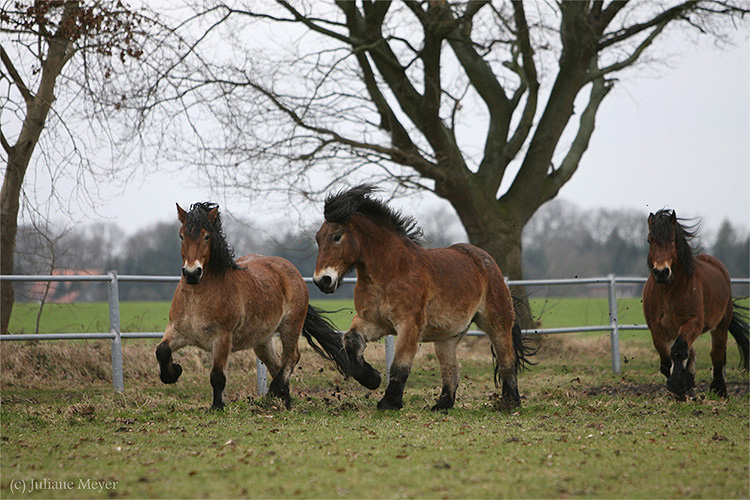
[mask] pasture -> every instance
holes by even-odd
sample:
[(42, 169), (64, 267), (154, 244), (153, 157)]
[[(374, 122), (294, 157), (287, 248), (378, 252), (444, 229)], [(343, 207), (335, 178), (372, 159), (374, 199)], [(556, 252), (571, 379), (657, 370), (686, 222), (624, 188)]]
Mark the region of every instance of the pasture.
[[(430, 344), (422, 344), (406, 388), (404, 409), (399, 412), (377, 412), (374, 407), (383, 390), (368, 391), (351, 380), (346, 380), (301, 342), (302, 359), (291, 380), (292, 409), (286, 412), (278, 401), (257, 397), (255, 386), (255, 357), (248, 352), (232, 354), (227, 372), (226, 407), (223, 413), (210, 412), (209, 355), (190, 347), (175, 354), (185, 372), (175, 386), (161, 385), (154, 353), (157, 340), (124, 340), (125, 393), (115, 394), (111, 389), (108, 342), (0, 343), (2, 367), (0, 466), (0, 494), (3, 498), (234, 497), (279, 498), (470, 498), (631, 497), (747, 498), (750, 494), (748, 394), (747, 376), (736, 368), (739, 358), (735, 344), (730, 339), (727, 375), (730, 398), (722, 401), (707, 392), (710, 379), (709, 337), (703, 336), (696, 344), (698, 356), (696, 397), (682, 404), (668, 394), (648, 332), (621, 332), (622, 374), (612, 375), (607, 334), (548, 336), (536, 358), (539, 364), (518, 376), (523, 406), (515, 413), (497, 412), (488, 341), (484, 338), (468, 338), (459, 346), (462, 374), (455, 409), (443, 412), (428, 411), (440, 392), (439, 368)], [(555, 299), (532, 307), (545, 307), (543, 326), (606, 323), (606, 300), (601, 308), (595, 300)], [(140, 320), (142, 329), (156, 331), (166, 312), (157, 306), (130, 319), (123, 306), (123, 331)], [(80, 311), (67, 316), (68, 327), (95, 332), (95, 320)], [(368, 345), (367, 358), (383, 371), (383, 345)], [(620, 302), (623, 313), (639, 315), (640, 303)], [(341, 311), (337, 323), (345, 322), (349, 311)], [(331, 310), (346, 304), (326, 304), (322, 306)]]

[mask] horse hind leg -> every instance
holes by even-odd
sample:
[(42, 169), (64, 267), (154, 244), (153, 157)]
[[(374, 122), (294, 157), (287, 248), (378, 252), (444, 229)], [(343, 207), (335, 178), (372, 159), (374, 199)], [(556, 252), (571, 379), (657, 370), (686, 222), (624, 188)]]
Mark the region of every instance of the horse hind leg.
[[(489, 337), (495, 356), (495, 372), (496, 384), (498, 375), (501, 381), (502, 400), (499, 407), (504, 410), (509, 410), (520, 406), (521, 401), (517, 383), (518, 362), (513, 343), (513, 325), (505, 325), (505, 329), (500, 325), (496, 325), (479, 314), (475, 319), (477, 324)], [(520, 327), (518, 333), (520, 336)]]
[(727, 342), (727, 329), (721, 325), (711, 331), (712, 345), (710, 356), (712, 361), (713, 373), (712, 381), (710, 385), (710, 390), (715, 393), (720, 397), (727, 398), (727, 391), (725, 379), (726, 354)]
[(276, 376), (281, 367), (281, 360), (273, 344), (272, 337), (269, 338), (255, 346), (253, 350), (255, 351), (256, 355), (261, 362), (263, 362), (272, 378)]
[[(279, 328), (279, 332), (282, 346), (279, 368), (273, 378), (269, 388), (269, 395), (280, 398), (287, 409), (291, 409), (291, 398), (289, 384), (291, 375), (300, 358), (300, 353), (298, 344), (304, 318), (298, 322), (286, 322)], [(300, 323), (293, 326), (292, 323)]]
[(436, 403), (431, 410), (441, 410), (453, 408), (460, 377), (460, 368), (456, 356), (456, 347), (458, 343), (463, 336), (463, 334), (444, 341), (435, 342), (435, 352), (440, 365), (442, 377), (442, 391)]

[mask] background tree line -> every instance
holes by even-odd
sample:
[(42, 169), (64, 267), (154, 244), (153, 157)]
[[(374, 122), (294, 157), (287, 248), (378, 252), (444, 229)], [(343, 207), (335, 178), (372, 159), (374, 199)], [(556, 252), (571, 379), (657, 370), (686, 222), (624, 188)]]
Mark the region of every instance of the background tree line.
[[(642, 276), (646, 275), (647, 231), (644, 214), (638, 211), (601, 209), (586, 211), (565, 200), (555, 200), (542, 207), (526, 227), (523, 234), (524, 258), (524, 276), (529, 279), (603, 276), (612, 273), (621, 276)], [(16, 258), (18, 274), (43, 274), (83, 270), (96, 273), (115, 268), (119, 274), (158, 275), (179, 275), (180, 253), (177, 221), (154, 224), (128, 236), (114, 223), (97, 223), (55, 233), (53, 228), (20, 227)], [(274, 233), (228, 217), (224, 220), (225, 232), (237, 255), (252, 253), (281, 256), (289, 260), (306, 276), (312, 275), (317, 253), (313, 228)], [(698, 243), (700, 251), (713, 254), (727, 265), (733, 277), (747, 277), (750, 273), (750, 238), (746, 228), (737, 228), (725, 221), (717, 232), (702, 231)], [(420, 219), (427, 246), (437, 247), (468, 240), (455, 215), (439, 209)], [(124, 300), (171, 300), (175, 284), (121, 284), (120, 297)], [(46, 300), (106, 300), (105, 285), (56, 285)], [(38, 284), (19, 289), (19, 299), (39, 301), (44, 290)], [(318, 297), (319, 292), (311, 287), (311, 293)]]
[[(658, 3), (597, 0), (557, 2), (490, 1), (458, 2), (430, 1), (238, 2), (190, 1), (161, 5), (161, 13), (143, 6), (132, 8), (118, 0), (32, 0), (0, 4), (0, 92), (5, 96), (0, 123), (0, 153), (6, 166), (0, 198), (0, 274), (12, 273), (22, 205), (36, 214), (70, 202), (93, 205), (97, 186), (132, 177), (149, 162), (193, 165), (229, 189), (289, 193), (302, 199), (319, 197), (340, 180), (353, 175), (388, 184), (396, 192), (423, 190), (447, 201), (461, 221), (467, 240), (489, 252), (512, 279), (523, 278), (522, 244), (524, 228), (541, 206), (553, 199), (576, 172), (592, 138), (600, 106), (618, 82), (632, 77), (635, 69), (662, 53), (670, 36), (688, 33), (722, 41), (740, 26), (749, 10), (742, 0), (676, 0)], [(51, 189), (40, 191), (36, 174), (46, 168), (52, 186), (65, 176), (75, 178), (75, 192), (70, 198)], [(3, 281), (0, 285), (0, 333), (6, 331), (14, 300), (13, 283)], [(70, 235), (46, 235), (40, 245), (63, 244)], [(102, 154), (110, 157), (103, 169), (96, 157)], [(55, 251), (53, 262), (66, 253)]]

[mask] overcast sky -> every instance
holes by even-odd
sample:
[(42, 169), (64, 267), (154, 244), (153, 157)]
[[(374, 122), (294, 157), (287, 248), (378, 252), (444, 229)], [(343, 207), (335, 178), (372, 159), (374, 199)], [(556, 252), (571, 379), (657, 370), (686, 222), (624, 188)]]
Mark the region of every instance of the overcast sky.
[[(618, 82), (599, 110), (596, 128), (589, 148), (572, 180), (561, 190), (560, 197), (585, 209), (608, 208), (627, 208), (641, 211), (644, 215), (665, 207), (674, 208), (680, 217), (702, 217), (704, 230), (716, 231), (725, 218), (745, 232), (750, 226), (750, 52), (747, 32), (734, 37), (736, 46), (717, 48), (707, 41), (698, 46), (685, 42), (671, 68), (659, 67)], [(171, 175), (154, 174), (139, 181), (132, 181), (124, 191), (97, 208), (99, 214), (119, 224), (126, 232), (131, 233), (150, 224), (175, 218), (175, 201), (186, 208), (195, 201), (216, 200), (240, 218), (245, 214), (257, 224), (277, 227), (281, 224), (294, 226), (321, 219), (322, 207), (304, 207), (311, 214), (302, 218), (298, 210), (279, 210), (275, 207), (251, 206), (246, 198), (231, 198), (213, 191), (198, 177), (175, 178)], [(418, 217), (446, 203), (432, 197), (403, 201), (405, 211)]]

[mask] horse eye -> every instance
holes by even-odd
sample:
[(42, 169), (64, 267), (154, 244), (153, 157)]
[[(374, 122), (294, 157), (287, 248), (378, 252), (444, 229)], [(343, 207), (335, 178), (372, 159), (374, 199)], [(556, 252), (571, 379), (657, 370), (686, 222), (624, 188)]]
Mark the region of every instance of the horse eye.
[(183, 240), (183, 236), (184, 235), (180, 234), (178, 235), (180, 240), (182, 241)]
[(205, 239), (206, 241), (210, 239), (210, 235), (208, 234), (207, 233), (204, 237), (204, 241)]
[(340, 233), (336, 233), (338, 234), (334, 234), (332, 237), (333, 242), (336, 243), (340, 242), (341, 239), (343, 235)]

